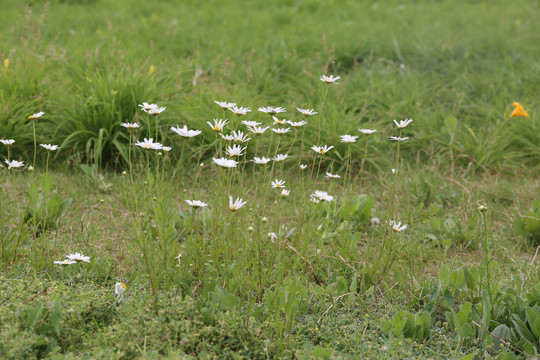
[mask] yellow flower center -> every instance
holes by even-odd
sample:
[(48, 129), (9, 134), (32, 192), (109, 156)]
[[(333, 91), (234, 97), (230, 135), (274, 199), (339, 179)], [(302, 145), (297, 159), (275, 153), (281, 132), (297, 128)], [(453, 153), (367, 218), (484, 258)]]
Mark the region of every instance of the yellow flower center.
[(319, 152), (322, 154), (324, 154), (324, 150), (322, 148)]
[(215, 131), (220, 131), (220, 127), (218, 126), (216, 126), (212, 129)]
[(237, 211), (236, 206), (234, 206), (230, 209), (233, 211), (236, 211), (236, 209)]
[(124, 283), (120, 283), (120, 284), (125, 290), (127, 288), (125, 284)]
[(148, 149), (149, 148), (151, 148), (151, 144), (145, 144), (144, 147)]

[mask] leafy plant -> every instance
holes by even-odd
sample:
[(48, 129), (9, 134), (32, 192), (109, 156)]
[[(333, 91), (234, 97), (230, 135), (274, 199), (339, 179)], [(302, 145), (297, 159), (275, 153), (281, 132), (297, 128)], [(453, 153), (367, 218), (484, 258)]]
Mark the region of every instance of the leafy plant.
[(534, 201), (530, 210), (524, 216), (520, 216), (518, 212), (514, 211), (515, 218), (514, 219), (514, 228), (516, 232), (526, 238), (530, 238), (537, 242), (540, 242), (540, 201)]
[(431, 316), (429, 312), (424, 312), (418, 315), (402, 310), (397, 313), (391, 321), (381, 321), (381, 330), (386, 334), (391, 334), (396, 337), (400, 338), (405, 337), (420, 341), (424, 339), (428, 336), (431, 325)]

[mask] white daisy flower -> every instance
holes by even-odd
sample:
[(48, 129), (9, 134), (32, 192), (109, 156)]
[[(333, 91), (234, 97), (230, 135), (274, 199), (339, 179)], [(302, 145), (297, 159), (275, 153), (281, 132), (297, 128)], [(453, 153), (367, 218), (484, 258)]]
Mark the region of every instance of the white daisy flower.
[(39, 145), (49, 151), (54, 151), (58, 149), (60, 147), (57, 145), (45, 144), (41, 144)]
[(147, 111), (146, 112), (151, 115), (157, 115), (166, 110), (166, 107), (160, 107), (156, 105)]
[(207, 122), (208, 125), (215, 131), (222, 131), (224, 127), (228, 122), (227, 119), (214, 119), (214, 124)]
[(303, 170), (307, 168), (307, 164), (300, 164), (300, 169)]
[(331, 76), (322, 75), (320, 78), (321, 81), (327, 84), (332, 84), (330, 83), (337, 84), (339, 84), (335, 82), (341, 78), (340, 76), (336, 76), (330, 75)]
[(243, 199), (237, 197), (236, 200), (233, 201), (233, 197), (231, 196), (229, 196), (229, 207), (232, 211), (236, 211), (241, 208), (247, 203), (243, 201)]
[(328, 172), (326, 172), (326, 177), (329, 178), (341, 178), (341, 176), (337, 174), (332, 174)]
[(127, 287), (124, 283), (118, 282), (115, 285), (115, 295), (117, 295), (119, 297), (124, 293), (127, 288)]
[(245, 125), (249, 128), (252, 127), (256, 127), (262, 124), (255, 121), (247, 121), (245, 120), (240, 123), (244, 125)]
[(288, 120), (284, 119), (281, 119), (281, 120), (274, 116), (272, 116), (273, 121), (274, 121), (273, 125), (284, 125), (288, 123)]
[(223, 110), (227, 110), (231, 108), (232, 107), (238, 105), (235, 103), (230, 103), (223, 101), (222, 102), (218, 101), (214, 101), (214, 103), (218, 104)]
[(277, 154), (275, 158), (274, 157), (274, 161), (278, 162), (286, 160), (289, 156), (288, 154)]
[(70, 260), (73, 260), (77, 262), (86, 262), (90, 263), (90, 258), (89, 256), (85, 256), (82, 254), (77, 252), (77, 253), (67, 255), (66, 258)]
[(239, 132), (233, 131), (232, 134), (234, 141), (238, 143), (243, 143), (248, 141), (252, 139), (250, 138), (246, 137), (249, 135), (243, 133), (242, 131), (237, 131)]
[(272, 189), (273, 188), (284, 188), (285, 186), (285, 182), (286, 181), (282, 180), (275, 179), (275, 180), (271, 182)]
[(312, 193), (310, 196), (310, 201), (314, 203), (317, 203), (317, 205), (320, 201), (320, 199), (314, 196), (313, 195)]
[(399, 171), (399, 169), (392, 168), (391, 171), (392, 169), (392, 174), (397, 174)]
[(414, 121), (411, 119), (404, 119), (406, 120), (401, 120), (399, 123), (395, 120), (393, 120), (397, 127), (401, 129), (404, 128), (412, 122)]
[(273, 115), (287, 111), (286, 110), (285, 108), (279, 107), (268, 106), (266, 107), (262, 107), (258, 109), (258, 111), (266, 113), (270, 115)]
[(248, 106), (247, 108), (234, 106), (229, 109), (229, 110), (233, 112), (235, 115), (240, 116), (246, 115), (247, 113), (252, 111)]
[(269, 127), (251, 127), (248, 129), (256, 135), (262, 135)]
[(254, 157), (251, 161), (255, 163), (256, 164), (266, 164), (272, 160), (263, 156), (262, 158), (256, 157)]
[(309, 123), (305, 121), (296, 122), (288, 121), (289, 124), (293, 127), (300, 127), (305, 125)]
[(285, 134), (291, 131), (291, 129), (289, 128), (281, 128), (283, 129), (277, 128), (272, 128), (272, 131), (278, 134)]
[(291, 190), (283, 189), (281, 193), (281, 196), (284, 197), (289, 197), (290, 193), (290, 191)]
[(62, 265), (65, 266), (77, 263), (77, 262), (72, 260), (66, 259), (65, 260), (59, 261), (54, 261), (54, 264)]
[(328, 147), (327, 145), (321, 146), (317, 146), (315, 145), (311, 147), (312, 150), (322, 155), (324, 154), (333, 148), (334, 148), (334, 146), (330, 146)]
[(391, 220), (390, 219), (389, 224), (392, 228), (392, 230), (396, 232), (400, 232), (408, 228), (407, 224), (401, 225), (401, 222), (397, 222), (393, 220)]
[(185, 200), (187, 204), (195, 208), (204, 208), (208, 206), (209, 205), (201, 201), (197, 200)]
[(46, 113), (42, 112), (38, 112), (38, 113), (33, 114), (28, 117), (30, 119), (40, 118)]
[(325, 201), (329, 202), (333, 201), (334, 198), (325, 191), (321, 191), (317, 190), (313, 193), (309, 195), (311, 196), (309, 197), (314, 198), (320, 201)]
[(143, 142), (141, 142), (139, 141), (135, 143), (135, 145), (146, 149), (161, 150), (163, 145), (160, 143), (155, 143), (153, 142), (153, 138), (148, 139), (146, 138), (145, 137)]
[(225, 149), (227, 153), (230, 157), (240, 156), (243, 155), (243, 151), (245, 151), (247, 147), (243, 147), (243, 149), (240, 145), (234, 144), (232, 147), (230, 146)]
[(408, 137), (398, 137), (392, 136), (391, 135), (390, 140), (399, 141), (405, 141), (409, 139)]
[(0, 139), (0, 143), (1, 143), (6, 146), (9, 146), (15, 143), (15, 140), (13, 139)]
[(140, 128), (141, 126), (141, 124), (137, 123), (122, 123), (119, 125), (125, 128), (131, 129)]
[(156, 104), (149, 104), (145, 102), (142, 103), (144, 104), (139, 104), (138, 106), (142, 108), (140, 109), (146, 112), (157, 106)]
[(237, 167), (238, 162), (231, 159), (223, 158), (213, 158), (213, 162), (218, 165), (224, 167), (229, 168), (233, 168)]
[(377, 132), (377, 130), (365, 129), (359, 129), (357, 130), (364, 134), (369, 135), (373, 134), (373, 133)]
[(166, 146), (162, 146), (161, 149), (162, 150), (166, 152), (167, 153), (171, 151), (172, 147)]
[(15, 160), (9, 161), (6, 158), (5, 162), (8, 166), (8, 170), (12, 168), (17, 168), (22, 167), (24, 166), (24, 162), (20, 161), (20, 162)]
[(269, 232), (268, 234), (268, 238), (273, 242), (275, 240), (277, 240), (278, 236), (275, 232)]
[(340, 142), (345, 143), (354, 143), (358, 137), (358, 136), (345, 135), (341, 135), (340, 138), (341, 138)]
[(194, 137), (202, 133), (202, 131), (198, 130), (188, 130), (187, 126), (185, 125), (181, 129), (178, 125), (175, 127), (171, 127), (170, 130), (174, 132), (183, 137), (189, 138)]
[(307, 109), (297, 108), (298, 111), (303, 115), (307, 117), (312, 115), (319, 114), (313, 110), (315, 109)]

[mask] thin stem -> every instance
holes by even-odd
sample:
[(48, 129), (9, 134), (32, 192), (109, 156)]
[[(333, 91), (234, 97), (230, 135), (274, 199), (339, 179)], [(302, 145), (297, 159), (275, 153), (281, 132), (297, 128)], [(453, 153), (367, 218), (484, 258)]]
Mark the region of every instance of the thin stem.
[(323, 98), (318, 116), (318, 143), (316, 144), (320, 145), (320, 141), (321, 123), (321, 118), (324, 106), (328, 91), (328, 86), (326, 86), (325, 92)]

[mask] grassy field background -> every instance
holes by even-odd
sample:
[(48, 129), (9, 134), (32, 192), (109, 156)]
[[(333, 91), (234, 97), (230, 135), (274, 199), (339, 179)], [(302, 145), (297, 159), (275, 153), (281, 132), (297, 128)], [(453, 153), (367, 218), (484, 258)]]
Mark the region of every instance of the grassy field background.
[[(54, 154), (38, 148), (35, 171), (0, 169), (2, 195), (0, 218), (0, 357), (8, 359), (136, 358), (461, 359), (500, 359), (533, 358), (540, 353), (540, 274), (537, 257), (540, 234), (540, 126), (538, 114), (540, 71), (538, 1), (199, 1), (85, 0), (29, 1), (3, 0), (0, 17), (0, 139), (16, 139), (8, 156), (31, 165), (34, 154), (33, 124), (38, 142), (62, 146)], [(243, 118), (268, 123), (268, 115), (256, 111), (260, 106), (285, 106), (285, 119), (303, 120), (296, 107), (316, 109), (321, 117), (310, 117), (303, 138), (261, 136), (251, 142), (237, 170), (222, 169), (211, 164), (221, 143), (206, 122), (234, 115), (223, 112), (213, 101), (232, 101), (254, 110)], [(120, 123), (149, 121), (138, 105), (145, 101), (168, 107), (159, 117), (159, 141), (174, 148), (162, 157), (129, 146), (130, 136)], [(291, 160), (261, 169), (245, 161), (253, 156), (290, 152)], [(415, 119), (401, 134), (411, 138), (399, 148), (387, 139), (398, 134), (392, 119)], [(338, 141), (341, 134), (359, 135), (357, 128), (378, 129), (377, 134), (350, 146)], [(52, 263), (75, 251), (91, 256), (91, 262), (63, 267)], [(196, 139), (182, 139), (168, 129), (175, 124), (203, 131)], [(323, 157), (315, 158), (309, 147), (318, 143), (318, 120), (321, 124), (321, 143), (336, 146)], [(327, 190), (335, 201), (316, 204), (307, 201), (314, 190)], [(227, 209), (227, 196), (241, 197), (249, 203), (235, 213)], [(276, 178), (285, 180), (291, 196), (283, 197), (269, 185)], [(515, 100), (524, 106), (531, 117), (509, 117)], [(339, 85), (325, 87), (318, 78), (323, 74), (340, 75)], [(387, 220), (401, 221), (410, 227), (404, 232), (388, 231)], [(184, 203), (197, 198), (210, 204), (208, 209), (195, 210)], [(114, 295), (117, 282), (128, 285), (122, 297)], [(146, 125), (136, 137), (156, 137)], [(47, 114), (36, 122), (27, 117), (40, 110)], [(341, 174), (341, 179), (323, 179), (326, 171)], [(305, 173), (298, 170), (300, 162), (309, 165)], [(7, 147), (1, 146), (0, 155), (8, 158)], [(401, 169), (395, 177), (390, 168)]]

